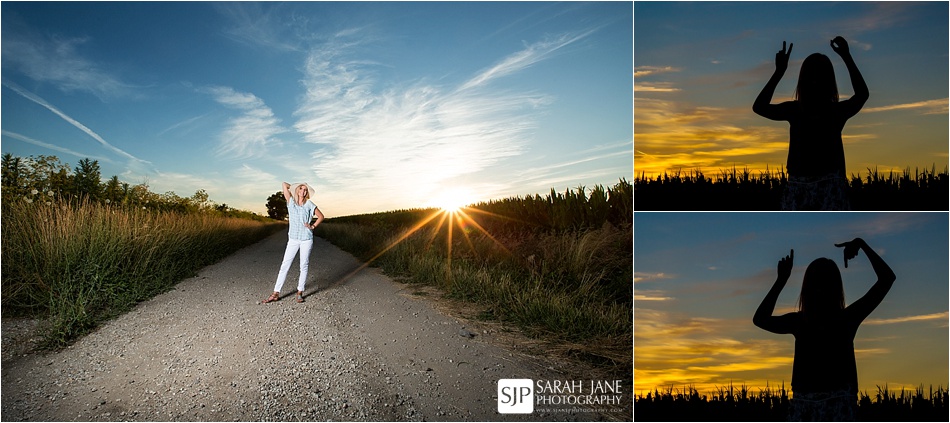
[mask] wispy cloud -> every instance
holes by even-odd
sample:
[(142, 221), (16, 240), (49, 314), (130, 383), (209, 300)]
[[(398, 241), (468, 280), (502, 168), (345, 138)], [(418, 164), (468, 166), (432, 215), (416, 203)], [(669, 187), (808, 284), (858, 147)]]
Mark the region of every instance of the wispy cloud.
[(848, 18), (834, 24), (824, 26), (836, 28), (839, 33), (859, 34), (886, 29), (907, 21), (910, 17), (909, 11), (913, 9), (914, 5), (901, 2), (875, 2), (869, 4), (870, 8), (865, 13)]
[(591, 167), (597, 167), (593, 172), (599, 176), (605, 176), (628, 173), (632, 167), (629, 160), (625, 161), (621, 160), (622, 165), (608, 168), (602, 164), (609, 163), (614, 159), (626, 157), (632, 160), (631, 141), (621, 143), (595, 147), (591, 149), (574, 153), (563, 161), (544, 166), (528, 167), (515, 173), (519, 183), (545, 187), (557, 185), (561, 182), (583, 180), (583, 174), (592, 172)]
[(674, 276), (663, 272), (646, 273), (648, 272), (634, 272), (634, 283), (643, 282), (648, 282), (662, 280), (672, 279)]
[(344, 34), (314, 49), (310, 54), (305, 65), (304, 83), (306, 94), (296, 112), (297, 121), (294, 126), (316, 149), (313, 153), (314, 169), (321, 181), (353, 191), (365, 189), (384, 193), (377, 199), (378, 207), (393, 201), (418, 201), (435, 192), (447, 181), (487, 169), (503, 159), (521, 154), (535, 123), (534, 113), (553, 100), (541, 94), (493, 90), (489, 83), (497, 77), (518, 71), (546, 57), (555, 50), (587, 34), (558, 38), (558, 42), (547, 42), (530, 46), (456, 88), (419, 82), (379, 87), (372, 69), (380, 65), (355, 56), (354, 47), (364, 43), (357, 31)]
[(280, 120), (276, 118), (272, 110), (259, 98), (252, 94), (239, 92), (229, 87), (216, 86), (205, 89), (220, 104), (237, 111), (241, 112), (240, 116), (229, 119), (228, 125), (220, 135), (220, 143), (217, 149), (219, 156), (234, 158), (246, 158), (262, 156), (269, 153), (273, 153), (272, 149), (280, 147), (281, 143), (276, 136), (288, 130), (280, 126)]
[(515, 73), (543, 60), (558, 50), (591, 35), (596, 30), (589, 30), (581, 33), (566, 33), (548, 40), (537, 42), (528, 46), (523, 50), (511, 55), (477, 75), (465, 83), (461, 85), (460, 90), (465, 90), (486, 84), (495, 79)]
[(789, 374), (793, 358), (790, 342), (782, 342), (776, 339), (753, 339), (737, 337), (736, 326), (741, 325), (752, 325), (747, 321), (740, 322), (731, 320), (679, 315), (662, 311), (636, 308), (634, 322), (634, 377), (637, 390), (673, 385), (680, 387), (688, 384), (697, 389), (711, 389), (730, 380), (738, 384), (746, 383), (753, 386), (764, 386), (767, 380), (748, 379), (754, 370), (756, 378), (765, 378), (769, 375), (775, 375), (772, 381), (781, 380), (783, 374)]
[(677, 68), (672, 66), (637, 66), (634, 71), (634, 78), (647, 76), (681, 71), (681, 68)]
[(262, 197), (262, 193), (272, 194), (280, 190), (279, 182), (281, 181), (278, 176), (268, 171), (247, 164), (243, 164), (232, 173), (231, 183), (232, 182), (238, 198), (251, 204), (256, 204), (256, 207), (261, 207), (264, 203), (266, 197)]
[(773, 126), (761, 126), (757, 124), (742, 125), (749, 117), (748, 109), (696, 106), (670, 100), (635, 98), (635, 147), (634, 160), (636, 173), (659, 174), (669, 170), (702, 170), (708, 173), (717, 173), (720, 169), (743, 168), (758, 169), (775, 168), (784, 163), (787, 152), (787, 131)]
[(12, 90), (21, 96), (47, 109), (78, 129), (90, 136), (106, 149), (128, 160), (128, 165), (138, 172), (154, 171), (151, 162), (140, 159), (109, 143), (99, 135), (81, 123), (69, 116), (40, 97), (22, 88), (11, 82), (3, 81), (2, 85)]
[(4, 69), (10, 68), (17, 70), (35, 81), (52, 84), (62, 91), (71, 92), (77, 91), (90, 93), (104, 100), (118, 97), (137, 96), (133, 86), (123, 82), (114, 74), (105, 70), (104, 66), (86, 58), (80, 52), (80, 48), (91, 40), (87, 37), (66, 37), (53, 34), (41, 34), (12, 18), (5, 16), (3, 22), (3, 30), (2, 57)]
[(207, 113), (202, 115), (193, 117), (176, 123), (169, 126), (163, 130), (156, 135), (163, 135), (167, 133), (190, 125), (207, 116)]
[(224, 35), (236, 41), (279, 51), (304, 51), (300, 43), (302, 32), (292, 33), (285, 33), (285, 31), (306, 27), (306, 18), (295, 14), (291, 20), (283, 19), (284, 14), (274, 13), (279, 7), (276, 3), (267, 5), (267, 10), (261, 4), (248, 2), (219, 2), (214, 4), (216, 10), (223, 16), (229, 20), (231, 25), (223, 31)]
[(667, 295), (665, 291), (659, 290), (649, 290), (637, 289), (634, 293), (634, 302), (641, 301), (667, 301), (674, 300), (674, 298)]
[(863, 323), (870, 325), (882, 325), (902, 323), (913, 322), (930, 321), (939, 320), (946, 324), (950, 313), (946, 312), (938, 312), (940, 313), (935, 313), (920, 315), (906, 316), (894, 318), (882, 318), (868, 319)]
[(937, 99), (908, 103), (890, 105), (868, 108), (864, 108), (863, 111), (869, 113), (882, 112), (900, 110), (922, 110), (924, 114), (931, 115), (935, 114), (946, 115), (948, 112), (948, 98), (944, 98), (942, 99)]
[(861, 221), (851, 223), (850, 233), (860, 233), (867, 237), (874, 236), (900, 234), (926, 227), (934, 224), (934, 220), (932, 215), (917, 213), (882, 213), (869, 216)]
[(56, 151), (64, 154), (68, 154), (76, 157), (87, 158), (104, 162), (114, 163), (112, 160), (106, 157), (91, 155), (77, 152), (67, 148), (41, 141), (13, 132), (5, 130), (2, 130), (2, 135), (10, 137), (31, 144)]
[(682, 91), (678, 88), (675, 88), (672, 83), (666, 82), (642, 83), (638, 82), (634, 84), (634, 91), (637, 92), (677, 92)]

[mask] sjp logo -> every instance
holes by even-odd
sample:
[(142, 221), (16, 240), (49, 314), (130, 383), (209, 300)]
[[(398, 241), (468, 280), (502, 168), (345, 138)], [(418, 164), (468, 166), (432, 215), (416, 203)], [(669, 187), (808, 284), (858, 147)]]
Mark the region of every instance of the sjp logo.
[(534, 384), (531, 379), (500, 379), (498, 382), (498, 412), (505, 414), (529, 414), (534, 412), (534, 393), (533, 388)]

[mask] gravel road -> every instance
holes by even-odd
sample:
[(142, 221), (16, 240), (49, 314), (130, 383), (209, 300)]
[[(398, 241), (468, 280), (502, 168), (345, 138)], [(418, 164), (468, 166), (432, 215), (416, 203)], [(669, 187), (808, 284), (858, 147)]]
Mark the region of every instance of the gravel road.
[(410, 295), (413, 288), (393, 281), (321, 239), (315, 239), (305, 303), (295, 303), (296, 265), (292, 268), (280, 302), (260, 304), (272, 289), (287, 236), (281, 232), (245, 249), (181, 282), (175, 289), (138, 305), (134, 310), (106, 324), (69, 347), (54, 353), (20, 353), (12, 347), (17, 326), (3, 320), (4, 350), (2, 365), (2, 420), (7, 421), (210, 421), (419, 421), (602, 420), (606, 415), (563, 410), (525, 414), (498, 414), (497, 383), (499, 379), (567, 380), (577, 370), (556, 362), (519, 353), (502, 345), (500, 332), (440, 312), (431, 299)]

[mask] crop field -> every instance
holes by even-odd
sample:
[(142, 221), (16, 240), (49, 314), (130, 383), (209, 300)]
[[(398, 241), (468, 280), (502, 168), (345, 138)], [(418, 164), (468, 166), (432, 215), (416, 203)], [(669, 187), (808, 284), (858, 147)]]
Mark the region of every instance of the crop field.
[[(634, 401), (634, 421), (787, 421), (791, 393), (783, 388), (752, 389), (744, 386), (738, 388), (722, 386), (714, 392), (703, 394), (690, 387), (680, 389), (668, 388), (663, 391), (656, 389), (651, 392), (636, 394)], [(903, 390), (896, 392), (879, 386), (876, 394), (870, 395), (866, 392), (858, 393), (857, 421), (948, 421), (948, 390), (940, 387), (926, 389), (922, 386), (911, 392)]]
[[(667, 173), (652, 178), (642, 174), (634, 179), (634, 193), (637, 211), (665, 210), (670, 211), (778, 211), (788, 175), (782, 170), (756, 172), (732, 169), (720, 171), (718, 175), (710, 177), (699, 171)], [(851, 207), (856, 211), (947, 211), (950, 198), (950, 177), (946, 168), (940, 173), (933, 167), (929, 169), (906, 169), (901, 173), (889, 172), (885, 173), (870, 169), (866, 175), (852, 175), (849, 182)]]

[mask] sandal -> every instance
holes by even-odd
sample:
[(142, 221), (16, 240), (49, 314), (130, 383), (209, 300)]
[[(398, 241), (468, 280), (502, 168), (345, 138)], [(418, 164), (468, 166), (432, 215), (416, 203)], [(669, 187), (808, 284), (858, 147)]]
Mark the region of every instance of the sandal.
[(266, 299), (262, 301), (262, 304), (264, 304), (272, 302), (279, 300), (279, 292), (275, 292), (272, 294)]
[(296, 302), (299, 303), (303, 303), (304, 301), (304, 299), (301, 291), (298, 291), (296, 295)]

